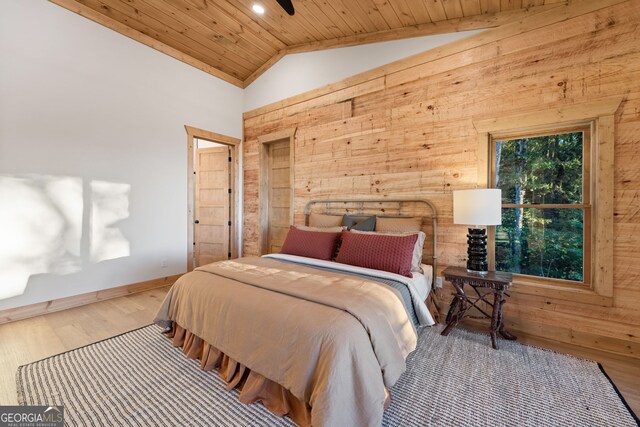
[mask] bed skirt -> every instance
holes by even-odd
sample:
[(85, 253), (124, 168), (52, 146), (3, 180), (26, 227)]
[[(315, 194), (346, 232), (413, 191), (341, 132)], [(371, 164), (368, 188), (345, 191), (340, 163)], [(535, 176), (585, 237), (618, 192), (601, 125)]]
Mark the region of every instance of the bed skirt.
[(239, 398), (240, 402), (247, 404), (259, 401), (271, 412), (280, 417), (287, 415), (297, 424), (302, 427), (311, 426), (311, 407), (306, 403), (296, 397), (279, 384), (266, 378), (242, 365), (194, 334), (174, 322), (172, 330), (167, 333), (175, 347), (181, 347), (186, 357), (199, 360), (201, 369), (206, 371), (216, 369), (218, 373), (227, 383), (227, 391), (235, 388), (239, 390)]

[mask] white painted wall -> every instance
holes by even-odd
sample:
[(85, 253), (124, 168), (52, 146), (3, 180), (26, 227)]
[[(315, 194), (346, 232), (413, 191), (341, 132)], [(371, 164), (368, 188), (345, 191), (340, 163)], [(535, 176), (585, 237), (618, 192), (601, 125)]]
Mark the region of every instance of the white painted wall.
[(470, 32), (433, 36), (286, 56), (250, 86), (242, 90), (44, 0), (5, 0), (0, 18), (0, 224), (0, 310), (70, 296), (180, 273), (186, 270), (186, 124), (238, 138), (242, 135), (242, 112), (310, 90), (390, 62), (476, 33)]
[(472, 35), (483, 30), (463, 32), (429, 36), (386, 42), (342, 48), (288, 55), (284, 57), (246, 88), (244, 92), (244, 111), (248, 111), (343, 79), (374, 68)]
[[(185, 124), (236, 137), (242, 134), (242, 90), (44, 0), (3, 0), (0, 19), (0, 287), (0, 310), (180, 273), (186, 270), (186, 251), (187, 161)], [(23, 293), (20, 280), (29, 280)], [(161, 268), (162, 259), (167, 259), (167, 267)]]

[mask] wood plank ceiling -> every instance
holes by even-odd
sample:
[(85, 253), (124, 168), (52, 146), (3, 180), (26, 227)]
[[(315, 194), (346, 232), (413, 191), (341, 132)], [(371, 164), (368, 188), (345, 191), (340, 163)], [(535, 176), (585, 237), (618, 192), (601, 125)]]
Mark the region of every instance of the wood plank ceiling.
[[(292, 0), (296, 10), (294, 17), (286, 14), (274, 0), (50, 0), (55, 3), (238, 86), (245, 87), (286, 54), (426, 35), (492, 27), (567, 3), (565, 0)], [(251, 10), (254, 3), (262, 4), (267, 11), (259, 16)]]

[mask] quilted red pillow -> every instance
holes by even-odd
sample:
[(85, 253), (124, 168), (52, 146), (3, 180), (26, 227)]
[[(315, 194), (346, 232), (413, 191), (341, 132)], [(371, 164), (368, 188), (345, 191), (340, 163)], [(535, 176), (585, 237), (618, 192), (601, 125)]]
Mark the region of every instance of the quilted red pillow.
[(342, 243), (336, 261), (340, 263), (391, 272), (412, 278), (411, 266), (417, 234), (402, 236), (366, 234), (358, 234), (345, 231), (342, 235)]
[(282, 247), (280, 253), (300, 256), (325, 260), (332, 260), (336, 250), (337, 245), (342, 232), (322, 232), (301, 230), (291, 225)]

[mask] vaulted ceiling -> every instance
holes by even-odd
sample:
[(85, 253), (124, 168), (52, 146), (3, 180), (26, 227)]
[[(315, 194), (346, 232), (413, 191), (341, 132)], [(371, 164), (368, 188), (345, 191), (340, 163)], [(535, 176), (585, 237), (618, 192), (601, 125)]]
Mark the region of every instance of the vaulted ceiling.
[[(238, 86), (245, 87), (286, 54), (427, 35), (493, 27), (568, 3), (566, 0), (294, 0), (295, 16), (290, 16), (273, 0), (50, 0), (55, 3)], [(263, 5), (266, 11), (262, 16), (251, 10), (254, 2)]]

